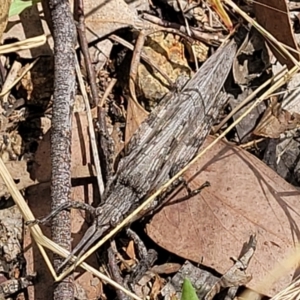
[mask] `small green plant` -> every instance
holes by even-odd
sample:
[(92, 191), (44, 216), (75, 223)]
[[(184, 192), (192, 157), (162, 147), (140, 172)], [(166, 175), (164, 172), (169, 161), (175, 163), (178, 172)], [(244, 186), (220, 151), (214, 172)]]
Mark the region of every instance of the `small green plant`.
[(199, 300), (197, 296), (196, 292), (191, 283), (189, 279), (187, 278), (185, 278), (183, 283), (182, 292), (181, 300)]
[(21, 12), (27, 8), (32, 6), (36, 4), (42, 0), (13, 0), (10, 7), (9, 12), (9, 17), (20, 14)]

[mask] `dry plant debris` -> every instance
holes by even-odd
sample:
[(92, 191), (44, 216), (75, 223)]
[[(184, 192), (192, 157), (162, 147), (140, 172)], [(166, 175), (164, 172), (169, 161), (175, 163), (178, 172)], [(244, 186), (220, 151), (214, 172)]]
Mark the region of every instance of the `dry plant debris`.
[(0, 25), (0, 37), (2, 37), (3, 33), (6, 28), (7, 23), (8, 19), (8, 15), (11, 2), (12, 1), (1, 0), (0, 3), (0, 12), (1, 10), (0, 17), (1, 22)]
[[(268, 31), (284, 44), (297, 51), (290, 53), (299, 61), (299, 48), (292, 29), (292, 25), (289, 17), (289, 13), (288, 4), (286, 0), (279, 0), (281, 1), (273, 0), (260, 0), (252, 4), (253, 6), (254, 12), (258, 22)], [(283, 66), (286, 64), (290, 69), (293, 65), (293, 62), (291, 61), (276, 49), (276, 45), (269, 44), (271, 48), (273, 53)], [(269, 11), (272, 10), (272, 12)]]
[[(231, 263), (229, 259), (232, 256), (238, 256), (242, 243), (253, 233), (257, 233), (257, 249), (253, 259), (249, 266), (248, 273), (254, 277), (248, 285), (254, 288), (268, 270), (272, 270), (281, 259), (294, 248), (295, 237), (299, 220), (299, 210), (297, 204), (299, 193), (297, 189), (291, 186), (263, 163), (252, 155), (245, 151), (222, 142), (217, 145), (186, 173), (186, 179), (191, 189), (197, 189), (205, 180), (209, 181), (211, 186), (205, 189), (187, 201), (188, 194), (183, 187), (166, 204), (162, 210), (154, 216), (147, 228), (147, 233), (156, 243), (177, 255), (208, 266), (212, 266), (219, 272), (223, 274), (229, 267)], [(270, 288), (257, 291), (267, 295), (272, 295), (279, 291), (288, 284), (293, 276), (292, 270)], [(211, 137), (206, 141), (206, 145), (212, 141)], [(295, 224), (296, 228), (291, 228), (291, 224)]]

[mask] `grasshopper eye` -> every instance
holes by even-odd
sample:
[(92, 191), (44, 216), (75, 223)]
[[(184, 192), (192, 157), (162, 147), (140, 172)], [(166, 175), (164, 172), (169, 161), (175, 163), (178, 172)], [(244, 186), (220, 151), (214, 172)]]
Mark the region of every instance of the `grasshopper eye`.
[(120, 213), (115, 213), (117, 214), (114, 214), (111, 218), (110, 222), (111, 226), (115, 227), (116, 226), (120, 223), (122, 216)]

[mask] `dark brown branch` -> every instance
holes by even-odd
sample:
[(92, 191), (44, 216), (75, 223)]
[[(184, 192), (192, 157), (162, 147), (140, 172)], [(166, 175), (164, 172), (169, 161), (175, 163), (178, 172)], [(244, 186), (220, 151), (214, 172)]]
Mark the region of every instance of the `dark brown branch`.
[(137, 76), (138, 68), (139, 62), (140, 64), (140, 59), (145, 40), (145, 31), (141, 30), (137, 38), (135, 46), (133, 52), (130, 69), (129, 82), (129, 86), (130, 96), (137, 104), (138, 102), (135, 90), (135, 84)]
[[(144, 19), (152, 23), (160, 26), (165, 27), (164, 31), (171, 32), (175, 33), (186, 38), (187, 34), (187, 32), (185, 26), (175, 23), (164, 20), (161, 19), (155, 16), (146, 13), (142, 15)], [(224, 37), (220, 36), (217, 34), (207, 33), (199, 31), (198, 30), (194, 28), (190, 28), (191, 30), (192, 35), (191, 37), (198, 40), (213, 46), (218, 46), (224, 41)]]
[(92, 65), (91, 60), (89, 53), (88, 44), (86, 36), (86, 31), (84, 13), (84, 5), (83, 0), (78, 0), (74, 2), (77, 4), (74, 9), (75, 13), (76, 13), (75, 17), (78, 22), (77, 29), (79, 40), (82, 52), (84, 57), (87, 74), (91, 90), (92, 97), (94, 103), (92, 104), (98, 105), (99, 101), (99, 97), (96, 82), (95, 70), (94, 70)]
[[(158, 72), (159, 72), (162, 77), (167, 81), (170, 87), (170, 89), (173, 85), (174, 84), (165, 71), (152, 61), (151, 60), (145, 53), (141, 52), (141, 55), (140, 55), (143, 61), (147, 63), (147, 64)], [(134, 46), (125, 40), (120, 37), (116, 35), (113, 34), (109, 36), (109, 38), (121, 44), (127, 48), (131, 50), (134, 50)]]
[[(54, 48), (54, 64), (55, 68), (54, 75), (54, 87), (51, 148), (52, 173), (51, 184), (51, 191), (52, 211), (66, 202), (70, 201), (71, 183), (71, 140), (72, 118), (72, 112), (75, 90), (75, 53), (76, 31), (68, 0), (49, 0), (49, 5), (53, 26)], [(69, 251), (71, 250), (71, 230), (70, 213), (66, 211), (62, 211), (52, 220), (52, 240)], [(57, 300), (74, 299), (74, 294), (73, 279), (69, 276), (55, 286), (53, 299)], [(58, 270), (63, 259), (54, 254), (53, 261), (55, 270)]]
[[(124, 285), (123, 281), (124, 281), (120, 273), (120, 270), (117, 264), (117, 259), (116, 261), (115, 253), (112, 247), (112, 245), (108, 250), (108, 265), (110, 272), (111, 275), (113, 279), (114, 280), (119, 284), (123, 286)], [(130, 299), (124, 292), (120, 290), (116, 290), (116, 293), (119, 300), (128, 300)]]

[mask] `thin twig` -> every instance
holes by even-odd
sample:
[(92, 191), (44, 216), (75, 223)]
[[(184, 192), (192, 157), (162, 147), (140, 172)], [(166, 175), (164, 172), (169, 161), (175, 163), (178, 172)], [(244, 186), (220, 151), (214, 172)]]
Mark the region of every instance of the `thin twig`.
[[(187, 33), (189, 37), (190, 36), (191, 38), (191, 32), (190, 27), (184, 12), (182, 6), (181, 1), (177, 0), (177, 2), (181, 12), (184, 19), (185, 24)], [(195, 48), (193, 44), (191, 44), (191, 48), (193, 57), (195, 64), (196, 70), (200, 69), (199, 68), (198, 61), (195, 51)]]
[(136, 95), (135, 88), (135, 84), (137, 76), (138, 68), (140, 61), (141, 54), (145, 39), (146, 36), (144, 31), (142, 30), (141, 30), (136, 41), (133, 53), (130, 67), (129, 82), (129, 91), (131, 100), (132, 100), (139, 106), (144, 110), (144, 108), (142, 108), (138, 102)]
[[(174, 83), (172, 81), (169, 77), (165, 72), (165, 71), (155, 64), (145, 53), (141, 52), (141, 57), (143, 61), (144, 61), (150, 66), (158, 72), (160, 73), (163, 78), (167, 81), (170, 86), (171, 87), (172, 87)], [(121, 44), (129, 49), (133, 51), (134, 50), (134, 46), (130, 44), (130, 43), (118, 36), (114, 35), (110, 35), (109, 38)]]
[(86, 36), (85, 20), (84, 13), (84, 5), (83, 0), (78, 0), (73, 3), (78, 5), (74, 8), (76, 20), (78, 20), (77, 30), (79, 38), (79, 40), (82, 52), (84, 57), (87, 74), (90, 86), (94, 104), (98, 105), (99, 101), (98, 88), (97, 90), (96, 79), (95, 70), (94, 70), (92, 65), (88, 47), (88, 44)]
[(76, 56), (76, 58), (75, 67), (80, 89), (85, 103), (86, 111), (87, 115), (89, 132), (92, 151), (94, 163), (96, 171), (97, 181), (99, 189), (101, 200), (104, 192), (104, 185), (103, 180), (100, 163), (97, 144), (94, 129), (91, 111), (90, 106), (81, 73), (80, 68), (78, 61)]
[[(164, 20), (161, 19), (152, 15), (144, 13), (143, 15), (143, 19), (165, 28), (164, 31), (172, 30), (172, 32), (177, 34), (187, 39), (187, 35), (186, 28), (182, 25)], [(212, 46), (218, 46), (224, 41), (224, 37), (220, 37), (216, 34), (205, 33), (197, 30), (193, 28), (189, 28), (191, 29), (192, 38), (193, 38), (206, 43)]]
[(33, 68), (40, 58), (38, 57), (31, 63), (29, 65), (24, 67), (21, 74), (7, 87), (3, 85), (2, 90), (0, 94), (0, 97), (2, 97), (11, 91), (11, 90), (26, 74), (28, 72)]
[(106, 100), (108, 96), (117, 82), (117, 79), (116, 78), (112, 78), (109, 83), (105, 90), (103, 95), (98, 106), (101, 108), (103, 107)]
[[(112, 246), (108, 249), (108, 264), (110, 272), (112, 277), (118, 284), (123, 285), (124, 280), (123, 279), (120, 274), (120, 270), (117, 264), (117, 261)], [(116, 293), (118, 297), (119, 300), (129, 300), (130, 298), (122, 291), (121, 290), (117, 290)]]

